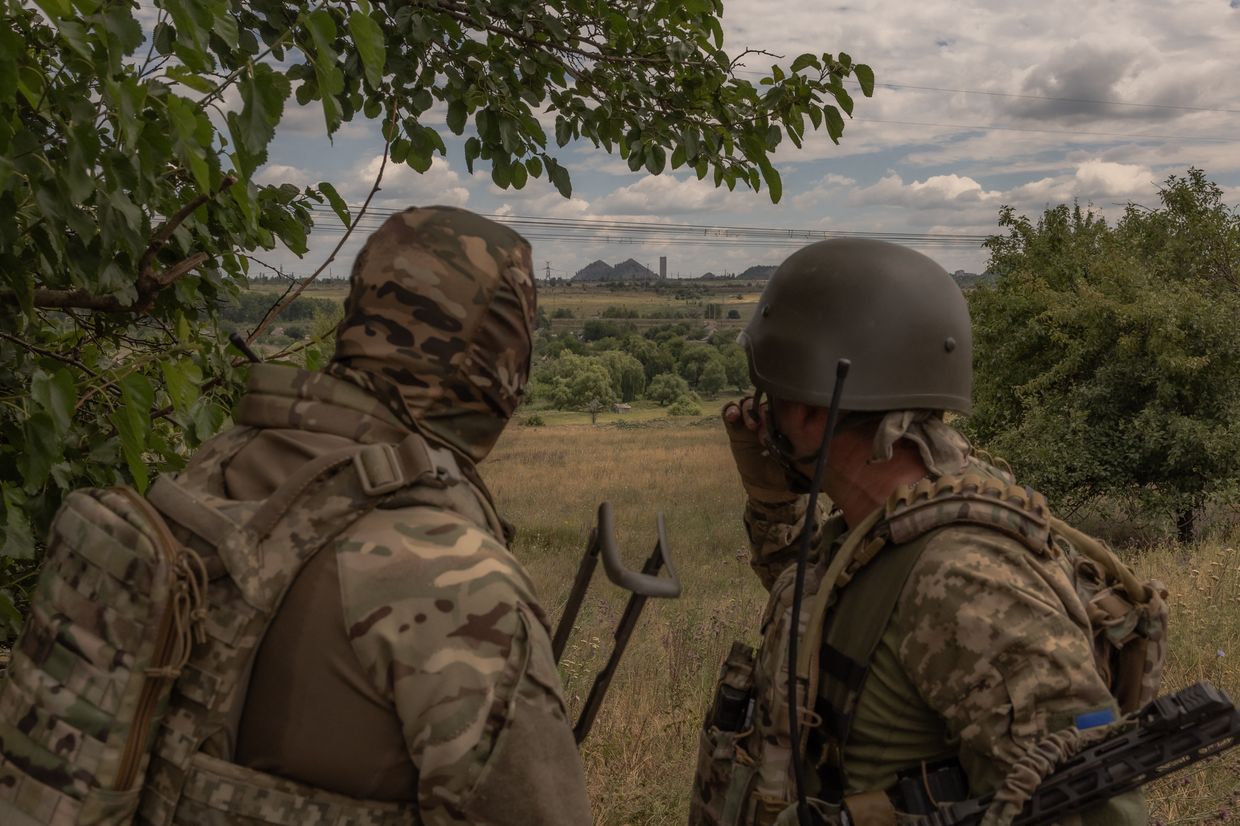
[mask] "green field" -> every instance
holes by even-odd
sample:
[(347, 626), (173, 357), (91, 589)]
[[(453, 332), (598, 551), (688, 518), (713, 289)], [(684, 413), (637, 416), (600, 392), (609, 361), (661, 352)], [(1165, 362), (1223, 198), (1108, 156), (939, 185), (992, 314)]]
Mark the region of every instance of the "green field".
[[(748, 567), (741, 517), (743, 497), (720, 426), (704, 417), (691, 423), (629, 428), (581, 425), (510, 428), (482, 469), (505, 515), (519, 527), (514, 552), (532, 573), (553, 623), (559, 616), (599, 501), (610, 500), (616, 509), (619, 540), (629, 565), (636, 567), (653, 546), (656, 509), (664, 512), (673, 558), (685, 588), (677, 602), (650, 601), (583, 753), (598, 824), (683, 824), (701, 720), (720, 660), (734, 638), (754, 641), (765, 593)], [(1141, 574), (1161, 579), (1170, 587), (1172, 612), (1171, 646), (1164, 687), (1170, 690), (1204, 678), (1240, 697), (1240, 562), (1232, 546), (1238, 537), (1214, 537), (1192, 546), (1164, 545), (1125, 553)], [(1225, 760), (1158, 784), (1147, 792), (1154, 817), (1166, 824), (1207, 822), (1229, 807), (1240, 790), (1240, 750), (1233, 750)], [(623, 608), (624, 596), (598, 573), (561, 667), (574, 715), (611, 646), (610, 634)]]

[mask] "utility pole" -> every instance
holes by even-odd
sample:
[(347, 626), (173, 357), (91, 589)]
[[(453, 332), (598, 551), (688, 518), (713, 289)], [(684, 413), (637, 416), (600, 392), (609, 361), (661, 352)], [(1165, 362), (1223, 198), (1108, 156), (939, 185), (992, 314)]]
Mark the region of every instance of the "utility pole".
[(551, 277), (551, 271), (550, 262), (548, 259), (545, 263), (545, 278), (549, 281)]

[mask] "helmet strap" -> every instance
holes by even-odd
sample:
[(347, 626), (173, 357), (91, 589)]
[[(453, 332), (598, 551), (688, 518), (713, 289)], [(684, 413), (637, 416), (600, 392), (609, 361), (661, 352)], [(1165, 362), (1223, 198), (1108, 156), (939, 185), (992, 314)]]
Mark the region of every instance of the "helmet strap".
[(791, 440), (778, 426), (774, 401), (769, 393), (760, 393), (760, 397), (756, 400), (755, 407), (760, 408), (763, 394), (767, 399), (766, 432), (770, 454), (783, 471), (790, 488), (794, 493), (804, 494), (810, 491), (813, 479), (800, 468), (803, 463), (816, 462), (821, 453), (821, 448), (808, 456), (798, 458), (795, 454), (795, 448)]
[[(800, 709), (798, 705), (798, 647), (805, 574), (810, 546), (815, 529), (818, 494), (822, 486), (829, 455), (830, 444), (837, 426), (842, 388), (851, 365), (849, 359), (841, 359), (837, 362), (836, 377), (821, 445), (815, 455), (814, 473), (808, 488), (809, 497), (799, 544), (791, 612), (791, 626), (788, 642), (787, 677), (787, 695), (791, 761), (796, 785), (798, 826), (814, 826), (816, 820), (808, 807), (800, 732)], [(806, 704), (810, 705), (814, 698), (806, 697)], [(768, 414), (768, 422), (773, 422), (774, 416)], [(773, 405), (767, 412), (773, 415)]]

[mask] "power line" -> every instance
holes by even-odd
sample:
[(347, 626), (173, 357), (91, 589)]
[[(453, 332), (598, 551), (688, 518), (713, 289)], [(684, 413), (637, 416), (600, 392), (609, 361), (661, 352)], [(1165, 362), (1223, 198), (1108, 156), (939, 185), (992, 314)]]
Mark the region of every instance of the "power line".
[[(529, 239), (598, 243), (638, 244), (656, 243), (680, 246), (744, 246), (777, 247), (800, 246), (810, 241), (839, 237), (857, 237), (936, 247), (978, 247), (987, 239), (986, 235), (889, 231), (885, 232), (808, 229), (729, 225), (680, 224), (614, 219), (574, 219), (540, 216), (487, 214), (483, 216), (518, 229)], [(398, 210), (372, 208), (358, 225), (362, 229), (376, 229), (385, 218)], [(343, 232), (343, 227), (333, 224), (316, 227), (316, 232), (333, 233)], [(335, 215), (326, 206), (314, 206), (313, 211), (326, 217)]]
[(930, 86), (896, 83), (878, 83), (874, 84), (885, 88), (956, 93), (1056, 102), (1081, 103), (1099, 105), (1123, 106), (1163, 110), (1191, 111), (1232, 114), (1240, 114), (1240, 110), (1220, 108), (1182, 105), (1157, 104), (1099, 99), (1062, 97), (1030, 94)]
[[(1233, 114), (1240, 114), (1240, 110), (1214, 107), (1145, 103), (1104, 99), (1078, 98), (972, 89), (921, 85), (896, 82), (876, 82), (874, 86), (899, 90), (910, 90), (965, 94), (1056, 102), (1082, 103), (1100, 105), (1122, 106), (1163, 110), (1192, 111)], [(737, 73), (764, 78), (768, 73), (749, 70), (742, 70)], [(859, 88), (860, 84), (855, 79), (849, 78), (843, 82)]]
[(1178, 135), (1174, 136), (1146, 134), (1120, 133), (1086, 130), (1057, 130), (989, 125), (892, 120), (866, 117), (867, 118), (854, 118), (855, 122), (868, 122), (901, 125), (912, 125), (948, 128), (957, 131), (980, 130), (1051, 134), (1074, 136), (1098, 136), (1124, 138), (1139, 140), (1157, 140), (1216, 143), (1233, 143), (1235, 138)]

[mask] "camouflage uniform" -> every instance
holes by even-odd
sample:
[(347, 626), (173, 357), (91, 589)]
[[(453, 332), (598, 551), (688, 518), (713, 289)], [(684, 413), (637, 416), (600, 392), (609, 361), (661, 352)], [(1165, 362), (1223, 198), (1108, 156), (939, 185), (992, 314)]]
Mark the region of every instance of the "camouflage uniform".
[[(263, 500), (307, 463), (351, 445), (398, 443), (413, 433), (423, 434), (433, 451), (450, 451), (460, 477), (397, 490), (321, 548), (303, 567), (274, 615), (257, 654), (232, 745), (213, 748), (236, 766), (214, 765), (211, 782), (186, 781), (163, 756), (154, 760), (140, 819), (147, 823), (170, 822), (225, 822), (264, 823), (589, 824), (582, 766), (568, 724), (544, 615), (529, 577), (507, 548), (508, 532), (473, 465), (488, 453), (520, 398), (528, 372), (535, 301), (529, 246), (512, 231), (463, 210), (412, 209), (390, 218), (359, 253), (333, 362), (324, 374), (257, 364), (235, 418), (236, 426), (205, 445), (178, 480), (185, 489), (234, 500)], [(177, 728), (176, 695), (169, 728)], [(175, 752), (166, 740), (156, 754)]]
[[(900, 773), (955, 757), (965, 769), (972, 797), (993, 792), (1019, 758), (1048, 733), (1069, 726), (1083, 712), (1117, 707), (1093, 664), (1089, 622), (1066, 557), (1051, 550), (1041, 555), (1009, 534), (984, 525), (956, 524), (931, 530), (896, 603), (896, 607), (872, 657), (843, 754), (847, 795), (891, 787)], [(807, 496), (773, 503), (749, 497), (745, 518), (754, 570), (768, 588), (789, 574)], [(1139, 793), (1130, 793), (1077, 817), (1082, 824), (1144, 824), (1147, 816)], [(837, 516), (823, 524), (813, 554), (820, 559), (848, 538), (842, 520)], [(880, 553), (897, 553), (901, 543), (888, 542)]]

